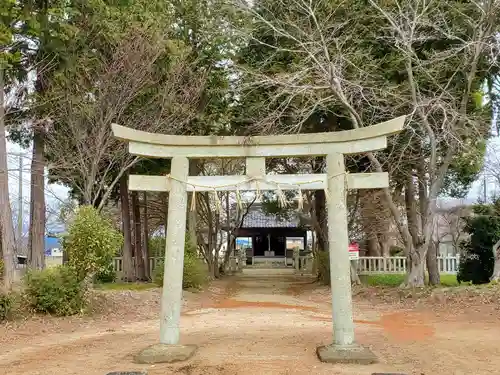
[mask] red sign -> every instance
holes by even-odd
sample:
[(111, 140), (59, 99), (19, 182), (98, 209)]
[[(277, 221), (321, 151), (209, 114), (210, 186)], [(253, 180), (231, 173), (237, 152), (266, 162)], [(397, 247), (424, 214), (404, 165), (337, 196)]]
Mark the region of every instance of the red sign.
[(353, 242), (351, 243), (350, 243), (348, 248), (349, 254), (349, 258), (352, 259), (358, 259), (359, 257), (359, 247), (358, 243), (354, 242)]

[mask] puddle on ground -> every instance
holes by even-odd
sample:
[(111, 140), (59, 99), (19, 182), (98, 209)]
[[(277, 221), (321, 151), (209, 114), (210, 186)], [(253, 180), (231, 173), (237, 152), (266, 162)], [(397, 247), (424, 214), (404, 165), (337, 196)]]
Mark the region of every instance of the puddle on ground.
[[(417, 314), (400, 312), (385, 314), (377, 321), (360, 320), (355, 319), (354, 322), (357, 324), (370, 325), (378, 327), (393, 338), (399, 341), (421, 341), (433, 336), (435, 333), (435, 329), (428, 324), (425, 323), (423, 317)], [(311, 316), (311, 319), (324, 322), (331, 322), (331, 316), (317, 316)]]

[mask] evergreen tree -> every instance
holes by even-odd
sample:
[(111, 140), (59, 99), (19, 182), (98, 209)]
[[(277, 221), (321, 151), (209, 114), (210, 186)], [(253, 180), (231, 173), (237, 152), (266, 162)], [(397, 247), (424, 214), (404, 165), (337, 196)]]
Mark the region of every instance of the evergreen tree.
[[(435, 200), (442, 193), (460, 195), (466, 191), (481, 169), (484, 152), (484, 140), (489, 134), (492, 105), (478, 105), (485, 82), (494, 82), (497, 70), (496, 65), (486, 45), (496, 46), (495, 37), (499, 4), (462, 1), (437, 1), (423, 8), (421, 2), (391, 2), (363, 1), (345, 2), (335, 1), (312, 3), (303, 0), (285, 1), (260, 0), (249, 6), (239, 6), (251, 23), (248, 48), (242, 51), (239, 62), (244, 83), (239, 121), (246, 123), (252, 132), (288, 132), (335, 131), (366, 126), (410, 113), (406, 130), (396, 137), (391, 137), (387, 150), (352, 159), (347, 163), (349, 172), (371, 170), (376, 171), (389, 170), (392, 190), (384, 189), (384, 198), (403, 239), (410, 263), (408, 285), (423, 285), (423, 269), (431, 242)], [(316, 196), (318, 220), (324, 208), (324, 200)], [(407, 203), (403, 208), (406, 218), (402, 217), (398, 205), (402, 192)], [(472, 44), (479, 46), (473, 51), (468, 48)], [(427, 263), (435, 263), (436, 259), (427, 259)]]
[(493, 252), (493, 246), (500, 240), (500, 200), (498, 200), (491, 205), (478, 205), (474, 207), (474, 214), (470, 217), (464, 219), (466, 223), (464, 231), (470, 234), (470, 238), (461, 244), (461, 251), (462, 251), (457, 279), (460, 282), (471, 282), (474, 284), (481, 284), (488, 283), (493, 272), (495, 260)]

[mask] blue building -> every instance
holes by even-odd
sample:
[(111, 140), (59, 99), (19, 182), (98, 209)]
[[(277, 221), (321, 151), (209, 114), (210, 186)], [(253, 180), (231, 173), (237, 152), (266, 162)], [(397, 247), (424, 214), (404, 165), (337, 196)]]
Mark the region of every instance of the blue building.
[(62, 249), (61, 238), (54, 236), (45, 236), (45, 255), (47, 256), (58, 255), (60, 254)]

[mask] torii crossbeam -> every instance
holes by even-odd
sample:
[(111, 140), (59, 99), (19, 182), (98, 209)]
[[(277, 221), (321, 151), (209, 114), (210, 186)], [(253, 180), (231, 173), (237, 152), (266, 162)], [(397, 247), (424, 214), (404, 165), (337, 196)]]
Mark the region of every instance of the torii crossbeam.
[[(349, 174), (345, 172), (344, 155), (362, 153), (384, 149), (387, 145), (387, 137), (402, 130), (405, 120), (403, 116), (376, 125), (347, 131), (308, 134), (247, 137), (191, 136), (164, 135), (140, 131), (114, 124), (112, 128), (116, 137), (129, 143), (129, 153), (150, 158), (172, 158), (171, 172), (168, 177), (160, 176), (130, 175), (129, 190), (169, 192), (169, 197), (164, 278), (161, 308), (160, 341), (166, 352), (175, 352), (179, 342), (179, 325), (182, 295), (182, 282), (187, 210), (187, 192), (198, 191), (305, 190), (323, 189), (327, 192), (328, 232), (332, 301), (333, 343), (317, 349), (319, 359), (329, 362), (372, 362), (376, 359), (371, 352), (355, 344), (348, 247), (349, 243), (347, 226), (346, 189), (384, 188), (389, 185), (388, 173), (363, 173)], [(265, 157), (292, 157), (297, 156), (326, 156), (327, 174), (266, 175)], [(246, 176), (188, 176), (189, 158), (246, 158)], [(161, 355), (162, 361), (167, 357)]]

